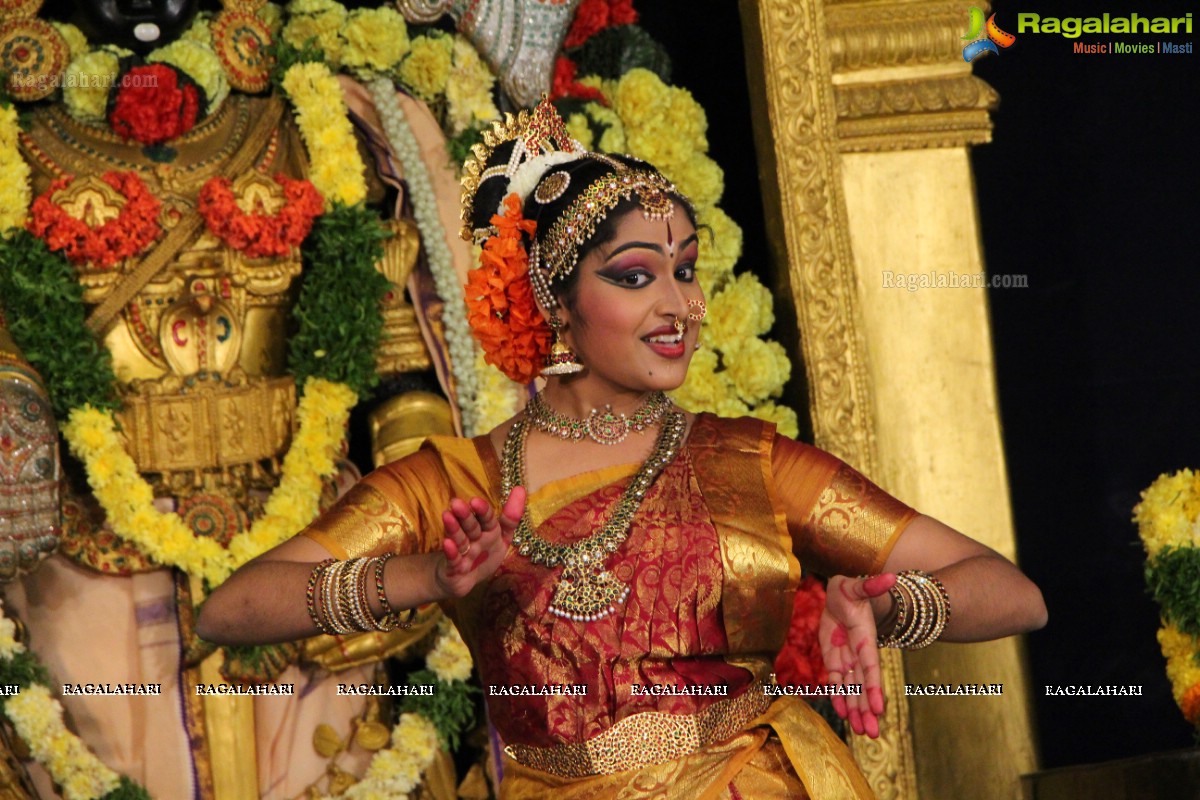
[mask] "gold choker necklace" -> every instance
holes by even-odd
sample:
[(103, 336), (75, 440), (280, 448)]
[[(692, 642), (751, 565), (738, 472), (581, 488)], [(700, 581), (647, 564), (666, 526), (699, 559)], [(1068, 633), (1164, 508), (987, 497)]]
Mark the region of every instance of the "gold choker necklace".
[(541, 393), (536, 394), (526, 407), (526, 416), (538, 430), (572, 441), (582, 441), (585, 436), (602, 445), (615, 445), (625, 440), (630, 431), (643, 432), (646, 428), (658, 425), (671, 408), (672, 403), (661, 390), (650, 394), (631, 416), (614, 414), (610, 406), (606, 405), (604, 411), (593, 409), (586, 419), (577, 419), (554, 411), (545, 401)]
[[(632, 478), (603, 528), (587, 538), (569, 545), (550, 543), (537, 536), (530, 523), (527, 508), (511, 541), (519, 554), (529, 558), (531, 562), (552, 568), (564, 566), (548, 610), (555, 615), (579, 621), (593, 621), (607, 616), (627, 599), (631, 589), (605, 568), (605, 562), (628, 537), (631, 524), (646, 492), (666, 466), (673, 460), (683, 441), (687, 420), (682, 412), (668, 412), (651, 454)], [(515, 485), (524, 485), (525, 469), (525, 445), (529, 430), (526, 419), (518, 419), (505, 439), (502, 457), (502, 496), (507, 496)]]

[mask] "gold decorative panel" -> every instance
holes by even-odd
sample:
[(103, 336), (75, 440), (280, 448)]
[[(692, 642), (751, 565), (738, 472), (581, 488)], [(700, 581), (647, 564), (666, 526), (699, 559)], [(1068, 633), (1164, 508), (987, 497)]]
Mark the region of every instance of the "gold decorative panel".
[[(808, 392), (815, 443), (842, 457), (912, 504), (963, 529), (1011, 558), (1014, 548), (995, 398), (985, 298), (976, 290), (919, 296), (880, 289), (884, 270), (983, 269), (966, 146), (988, 142), (997, 94), (961, 58), (967, 7), (947, 2), (850, 2), (802, 0), (740, 0), (756, 141), (777, 298), (795, 307)], [(1020, 773), (1036, 767), (1019, 639), (1009, 639), (982, 645), (939, 645), (902, 660), (895, 651), (885, 653), (884, 687), (889, 703), (880, 740), (852, 736), (851, 749), (876, 793), (883, 800), (964, 796), (964, 781), (974, 797), (1017, 798)], [(909, 683), (944, 679), (1006, 683), (1002, 702), (935, 706), (905, 700), (906, 669)], [(971, 414), (946, 413), (946, 408), (971, 409)], [(995, 737), (980, 732), (991, 723)]]

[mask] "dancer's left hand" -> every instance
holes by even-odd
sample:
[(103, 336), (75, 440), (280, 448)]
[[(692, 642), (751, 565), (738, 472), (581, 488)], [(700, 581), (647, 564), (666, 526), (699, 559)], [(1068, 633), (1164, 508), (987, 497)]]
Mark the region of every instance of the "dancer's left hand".
[(839, 716), (848, 720), (853, 731), (876, 739), (879, 735), (879, 719), (885, 708), (878, 648), (875, 613), (871, 599), (885, 595), (895, 582), (896, 576), (890, 573), (862, 578), (835, 576), (829, 580), (826, 592), (826, 605), (819, 622), (818, 637), (830, 685), (862, 685), (861, 695), (831, 695), (832, 703)]

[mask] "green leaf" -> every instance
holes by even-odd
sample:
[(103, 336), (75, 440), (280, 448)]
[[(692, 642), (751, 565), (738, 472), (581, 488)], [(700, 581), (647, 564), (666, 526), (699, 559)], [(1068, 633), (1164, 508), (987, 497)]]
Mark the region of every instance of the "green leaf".
[(1145, 573), (1148, 588), (1162, 609), (1165, 617), (1183, 632), (1193, 636), (1200, 636), (1200, 548), (1184, 547), (1168, 547), (1160, 551), (1157, 556), (1147, 562)]
[(86, 308), (83, 302), (83, 290), (66, 258), (50, 251), (43, 241), (21, 229), (0, 242), (0, 298), (12, 337), (28, 361), (41, 375), (46, 384), (57, 417), (63, 421), (71, 408), (90, 403), (98, 408), (119, 409), (110, 354), (86, 324)]
[(382, 243), (389, 235), (375, 214), (361, 206), (337, 206), (318, 219), (303, 248), (305, 267), (298, 301), (292, 315), (298, 329), (289, 342), (289, 368), (300, 386), (309, 375), (345, 383), (362, 398), (378, 383), (374, 357), (382, 330), (382, 317), (379, 304), (391, 285), (375, 267), (383, 252)]
[(478, 689), (462, 681), (442, 682), (431, 670), (420, 670), (409, 673), (407, 683), (411, 686), (433, 685), (435, 689), (432, 695), (406, 695), (400, 705), (401, 712), (416, 712), (427, 718), (437, 730), (444, 746), (453, 752), (458, 749), (461, 735), (473, 724), (475, 716), (475, 702), (471, 695), (480, 693)]

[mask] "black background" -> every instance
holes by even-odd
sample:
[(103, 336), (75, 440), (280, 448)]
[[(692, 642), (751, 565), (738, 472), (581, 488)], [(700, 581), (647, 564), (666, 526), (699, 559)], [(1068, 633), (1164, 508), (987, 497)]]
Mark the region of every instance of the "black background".
[[(1163, 472), (1198, 466), (1200, 373), (1195, 322), (1200, 311), (1198, 167), (1193, 123), (1200, 55), (1084, 55), (1071, 53), (1071, 40), (1055, 35), (1024, 34), (1003, 54), (977, 59), (974, 71), (1000, 92), (992, 143), (972, 150), (986, 265), (991, 274), (1028, 274), (1029, 289), (989, 290), (1001, 413), (1021, 566), (1042, 588), (1051, 616), (1047, 628), (1028, 637), (1034, 706), (1043, 768), (1102, 761), (1192, 745), (1191, 730), (1174, 704), (1155, 637), (1159, 613), (1143, 587), (1143, 553), (1130, 517), (1139, 492)], [(721, 205), (746, 229), (746, 251), (741, 267), (765, 273), (766, 258), (737, 5), (687, 2), (638, 3), (643, 26), (666, 45), (675, 63), (673, 82), (691, 90), (709, 113), (711, 154), (726, 171), (727, 189)], [(1057, 2), (996, 6), (999, 27), (1016, 34), (1018, 11), (1059, 17), (1097, 15), (1181, 16), (1193, 7), (1181, 2), (1119, 0), (1110, 4)], [(1045, 684), (1141, 684), (1143, 697), (1068, 698), (1044, 696)], [(1084, 36), (1080, 40), (1191, 41), (1196, 50), (1199, 36)]]

